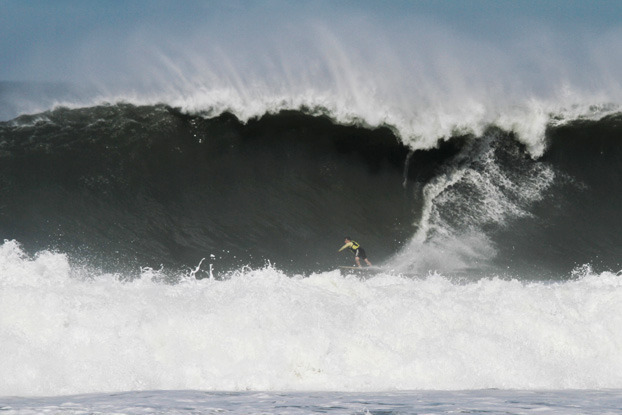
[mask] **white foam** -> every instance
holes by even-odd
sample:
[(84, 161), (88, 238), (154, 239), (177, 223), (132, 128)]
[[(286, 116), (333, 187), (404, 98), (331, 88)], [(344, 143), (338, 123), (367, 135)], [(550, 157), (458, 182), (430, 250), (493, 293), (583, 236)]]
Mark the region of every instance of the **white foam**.
[(109, 391), (160, 389), (236, 390), (322, 390), (347, 391), (427, 389), (528, 388), (622, 388), (622, 316), (622, 279), (613, 273), (589, 274), (563, 283), (525, 283), (495, 279), (457, 284), (437, 274), (414, 280), (385, 274), (365, 281), (331, 272), (304, 277), (290, 276), (272, 268), (241, 271), (226, 281), (184, 279), (175, 286), (151, 280), (153, 270), (132, 282), (71, 267), (65, 255), (46, 252), (31, 258), (24, 254), (15, 242), (5, 242), (0, 249), (0, 358), (0, 395), (49, 395)]
[(494, 132), (490, 132), (476, 142), (469, 143), (454, 160), (449, 160), (445, 171), (433, 179), (423, 187), (423, 204), (415, 233), (410, 240), (388, 263), (392, 268), (405, 272), (424, 272), (430, 269), (439, 270), (445, 273), (467, 272), (475, 268), (485, 270), (496, 253), (495, 246), (482, 230), (490, 224), (500, 227), (517, 218), (529, 216), (529, 206), (544, 197), (546, 189), (552, 185), (556, 176), (552, 168), (545, 164), (522, 158), (521, 154), (511, 154), (516, 166), (500, 165), (496, 151), (505, 152), (503, 139)]

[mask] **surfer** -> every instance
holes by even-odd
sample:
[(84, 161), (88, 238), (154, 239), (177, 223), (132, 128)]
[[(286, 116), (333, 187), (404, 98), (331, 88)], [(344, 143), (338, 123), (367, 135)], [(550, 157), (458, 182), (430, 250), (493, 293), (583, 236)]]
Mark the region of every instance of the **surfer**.
[(353, 241), (349, 236), (345, 238), (345, 245), (339, 249), (339, 253), (340, 252), (347, 248), (351, 250), (355, 255), (355, 261), (357, 266), (361, 268), (360, 259), (363, 259), (368, 266), (372, 266), (371, 262), (367, 258), (365, 251), (358, 243)]

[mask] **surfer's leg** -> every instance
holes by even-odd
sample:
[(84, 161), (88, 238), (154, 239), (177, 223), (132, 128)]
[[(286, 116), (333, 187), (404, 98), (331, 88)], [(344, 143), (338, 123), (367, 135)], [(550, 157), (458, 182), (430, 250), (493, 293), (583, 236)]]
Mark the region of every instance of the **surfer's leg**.
[(366, 253), (364, 249), (363, 248), (359, 248), (357, 251), (356, 259), (358, 264), (360, 264), (359, 259), (360, 258), (364, 260), (368, 266), (371, 266), (371, 264), (366, 255)]

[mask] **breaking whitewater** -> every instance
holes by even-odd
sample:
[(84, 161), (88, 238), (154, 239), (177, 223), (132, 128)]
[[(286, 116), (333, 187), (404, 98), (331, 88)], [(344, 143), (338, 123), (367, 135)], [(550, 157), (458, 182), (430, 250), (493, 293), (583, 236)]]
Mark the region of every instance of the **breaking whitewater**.
[[(403, 136), (399, 125), (344, 118), (326, 109), (281, 109), (246, 118), (236, 112), (193, 111), (172, 106), (119, 103), (70, 108), (64, 107), (0, 122), (0, 232), (5, 240), (0, 249), (0, 341), (2, 345), (0, 395), (40, 396), (139, 390), (272, 391), (367, 391), (498, 389), (585, 389), (622, 388), (622, 308), (620, 191), (622, 117), (610, 107), (573, 118), (550, 117), (544, 125), (528, 127), (542, 134), (530, 136), (498, 123), (475, 128), (453, 128), (449, 135)], [(387, 270), (370, 278), (340, 274), (336, 267), (353, 263), (351, 256), (336, 253), (348, 233), (363, 244), (373, 262)]]

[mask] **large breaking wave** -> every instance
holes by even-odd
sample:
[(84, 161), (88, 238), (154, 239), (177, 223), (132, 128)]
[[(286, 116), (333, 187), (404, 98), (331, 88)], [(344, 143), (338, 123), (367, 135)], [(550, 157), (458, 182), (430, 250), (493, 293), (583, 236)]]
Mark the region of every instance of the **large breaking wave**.
[[(621, 223), (619, 219), (620, 147), (620, 115), (595, 120), (578, 120), (547, 129), (547, 153), (535, 160), (513, 134), (493, 125), (481, 133), (450, 137), (431, 150), (415, 150), (403, 144), (392, 129), (339, 124), (327, 117), (289, 110), (242, 122), (229, 112), (216, 117), (188, 114), (167, 106), (118, 104), (76, 109), (62, 108), (1, 123), (0, 230), (6, 242), (0, 247), (0, 319), (4, 380), (0, 385), (0, 395), (32, 395), (151, 389), (258, 390), (359, 390), (511, 388), (615, 388), (622, 387), (619, 331)], [(365, 245), (372, 260), (386, 271), (370, 279), (339, 275), (335, 268), (353, 260), (336, 252), (345, 234), (352, 234)]]
[(229, 112), (216, 117), (187, 114), (167, 106), (139, 106), (119, 104), (73, 109), (62, 108), (0, 124), (2, 144), (0, 228), (5, 239), (17, 239), (27, 250), (57, 249), (107, 271), (137, 272), (140, 266), (179, 268), (195, 266), (204, 257), (220, 272), (269, 262), (291, 272), (311, 272), (331, 269), (350, 260), (334, 253), (344, 235), (354, 234), (367, 248), (376, 261), (400, 272), (424, 274), (430, 270), (469, 275), (508, 275), (527, 279), (564, 278), (574, 268), (588, 263), (600, 270), (615, 270), (620, 267), (620, 226), (616, 188), (620, 178), (619, 115), (611, 115), (598, 120), (579, 120), (550, 128), (545, 138), (550, 150), (542, 157), (534, 160), (515, 134), (491, 125), (479, 135), (472, 133), (451, 137), (429, 150), (415, 150), (404, 144), (391, 128), (337, 124), (327, 116), (310, 115), (299, 111), (285, 111), (242, 122)]
[[(147, 24), (127, 35), (90, 36), (40, 70), (53, 72), (62, 83), (0, 82), (0, 260), (0, 365), (3, 369), (0, 394), (30, 395), (150, 389), (258, 390), (360, 390), (518, 388), (621, 388), (620, 287), (622, 224), (619, 213), (622, 166), (619, 30), (585, 31), (579, 43), (536, 26), (496, 39), (481, 39), (423, 17), (390, 15), (390, 23), (329, 10), (318, 23), (299, 15), (284, 20), (263, 15), (278, 27), (273, 37), (255, 23), (257, 10), (247, 11), (245, 30), (238, 35), (239, 9), (235, 19), (213, 19), (179, 36)], [(353, 264), (351, 254), (337, 253), (345, 235), (353, 236), (384, 271), (371, 278), (337, 273), (337, 266)]]

